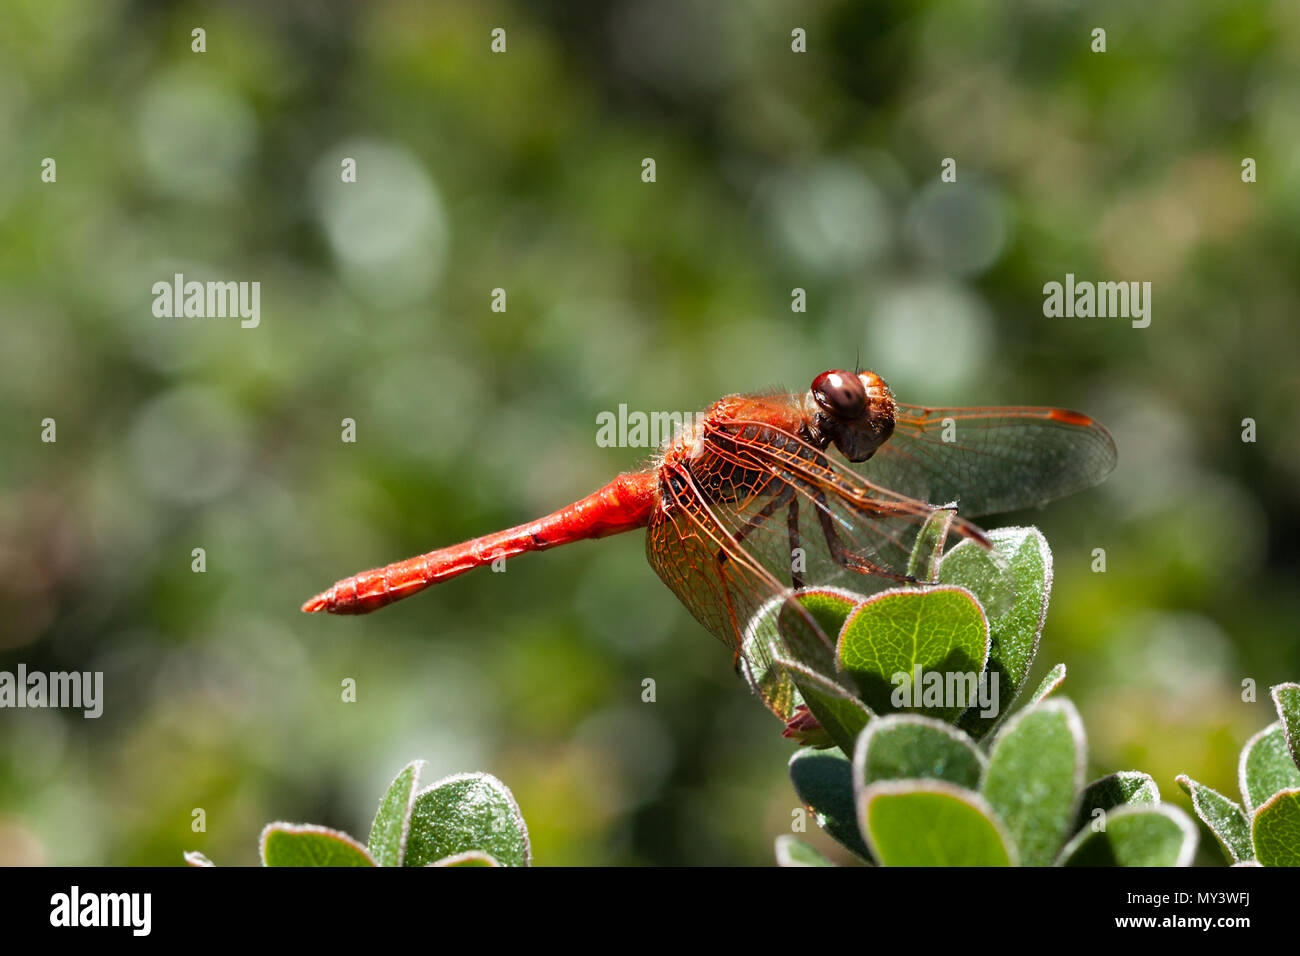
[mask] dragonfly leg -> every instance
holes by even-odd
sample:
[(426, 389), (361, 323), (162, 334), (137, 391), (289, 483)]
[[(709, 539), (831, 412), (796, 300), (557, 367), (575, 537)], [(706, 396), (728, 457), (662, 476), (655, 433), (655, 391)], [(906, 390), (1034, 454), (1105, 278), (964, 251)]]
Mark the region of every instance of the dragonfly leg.
[[(735, 543), (739, 544), (751, 533), (767, 520), (782, 506), (788, 502), (797, 506), (794, 490), (790, 485), (786, 484), (761, 510), (746, 522), (734, 535)], [(717, 557), (720, 565), (726, 563), (727, 559), (725, 549), (719, 549)], [(797, 509), (794, 518), (790, 520), (797, 521)]]
[(831, 556), (834, 561), (847, 569), (863, 574), (878, 576), (904, 583), (915, 584), (920, 582), (915, 577), (890, 570), (866, 559), (850, 553), (844, 547), (835, 528), (824, 494), (818, 489), (813, 489), (812, 493), (818, 505), (818, 518)]
[(947, 533), (956, 533), (967, 539), (973, 540), (985, 550), (993, 550), (992, 544), (983, 530), (958, 514), (955, 505), (939, 506), (926, 505), (919, 508), (916, 503), (886, 501), (862, 496), (854, 501), (859, 507), (883, 515), (897, 515), (923, 517), (927, 518), (941, 510), (951, 510), (953, 517)]
[(798, 525), (799, 513), (799, 504), (797, 496), (792, 495), (790, 501), (787, 521), (790, 547), (792, 584), (795, 589), (801, 589), (804, 585), (802, 571), (796, 568), (795, 555), (800, 549), (800, 534)]
[[(742, 542), (747, 536), (772, 515), (784, 504), (788, 503), (789, 507), (787, 519), (791, 559), (791, 574), (793, 587), (797, 589), (805, 586), (801, 572), (794, 569), (794, 556), (800, 545), (800, 533), (798, 527), (799, 508), (798, 499), (793, 488), (788, 484), (777, 494), (734, 535), (736, 543)], [(728, 559), (725, 550), (719, 549), (718, 560), (720, 565), (725, 564)]]

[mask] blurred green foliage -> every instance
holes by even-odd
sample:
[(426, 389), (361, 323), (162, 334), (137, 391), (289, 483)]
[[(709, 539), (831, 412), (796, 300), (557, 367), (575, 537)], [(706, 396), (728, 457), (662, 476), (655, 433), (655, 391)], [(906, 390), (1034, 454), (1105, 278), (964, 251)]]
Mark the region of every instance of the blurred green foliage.
[[(729, 658), (658, 583), (634, 534), (512, 562), (506, 574), (476, 573), (366, 619), (306, 617), (298, 604), (341, 576), (548, 512), (646, 460), (651, 450), (598, 448), (595, 415), (616, 408), (690, 410), (728, 392), (806, 383), (859, 355), (906, 401), (952, 404), (1041, 403), (1083, 408), (1113, 428), (1121, 464), (1103, 488), (997, 524), (1036, 523), (1052, 543), (1058, 571), (1040, 661), (1066, 660), (1096, 769), (1140, 765), (1169, 793), (1179, 771), (1228, 792), (1240, 744), (1270, 718), (1267, 693), (1244, 705), (1241, 681), (1264, 688), (1300, 674), (1295, 341), (1300, 280), (1300, 8), (1288, 1), (1038, 2), (573, 2), (176, 3), (5, 0), (0, 26), (0, 668), (104, 670), (106, 712), (0, 711), (0, 862), (177, 864), (186, 848), (230, 864), (257, 862), (251, 835), (268, 819), (308, 819), (355, 833), (370, 817), (374, 792), (412, 753), (428, 756), (430, 778), (472, 767), (508, 780), (529, 823), (537, 864), (766, 863), (797, 801), (782, 770), (790, 745), (732, 672)], [(151, 285), (173, 275), (262, 282), (261, 323), (153, 317)], [(1153, 282), (1153, 323), (1043, 317), (1042, 285), (1065, 276)], [(358, 159), (359, 182), (339, 185), (342, 157)], [(957, 159), (958, 183), (938, 183), (942, 158)], [(507, 29), (508, 53), (489, 52), (494, 27)], [(807, 313), (790, 312), (792, 288), (807, 289)], [(791, 53), (792, 28), (807, 30), (808, 53)], [(40, 181), (42, 158), (57, 159), (57, 183)], [(338, 440), (345, 417), (357, 420), (357, 444)], [(1241, 182), (1242, 158), (1257, 160), (1258, 183)], [(657, 183), (640, 182), (645, 156), (657, 159)], [(40, 442), (45, 417), (57, 420), (58, 443)], [(206, 29), (207, 53), (190, 52), (193, 28)], [(190, 572), (194, 547), (206, 549), (207, 573)], [(1107, 52), (1089, 51), (1096, 26), (1107, 29)], [(657, 703), (640, 702), (644, 678), (656, 679)], [(357, 680), (357, 703), (339, 699), (345, 677)], [(191, 833), (193, 808), (206, 809), (207, 832)], [(1243, 418), (1256, 420), (1258, 441), (1241, 442)], [(489, 309), (496, 287), (508, 292), (507, 312)]]

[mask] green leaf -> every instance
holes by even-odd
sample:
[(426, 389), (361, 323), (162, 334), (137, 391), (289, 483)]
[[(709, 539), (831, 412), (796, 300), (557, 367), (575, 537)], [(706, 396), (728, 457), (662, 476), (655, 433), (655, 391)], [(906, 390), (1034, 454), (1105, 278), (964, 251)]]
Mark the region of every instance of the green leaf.
[(197, 851), (186, 851), (184, 855), (185, 862), (192, 867), (215, 867), (215, 864), (203, 854)]
[[(867, 599), (852, 612), (840, 633), (837, 655), (841, 668), (853, 678), (870, 710), (879, 714), (901, 709), (893, 703), (896, 686), (916, 711), (952, 722), (978, 697), (975, 685), (987, 662), (989, 643), (987, 626), (982, 609), (971, 593), (959, 587), (938, 587), (921, 590), (913, 589), (886, 591)], [(937, 680), (940, 692), (962, 674), (971, 679), (957, 682), (962, 692), (960, 700), (942, 693), (932, 696), (913, 695), (913, 678), (918, 667), (927, 690)]]
[(805, 588), (797, 592), (796, 596), (799, 603), (807, 609), (827, 637), (834, 642), (848, 617), (857, 605), (863, 601), (862, 596), (843, 589), (829, 587)]
[(956, 508), (940, 508), (932, 512), (918, 532), (914, 542), (907, 569), (907, 574), (919, 581), (931, 583), (937, 581), (938, 565), (949, 530), (956, 512)]
[(941, 559), (938, 581), (961, 586), (973, 592), (987, 613), (990, 638), (989, 672), (997, 675), (999, 706), (993, 717), (970, 712), (964, 715), (960, 725), (978, 739), (986, 735), (1010, 710), (1027, 678), (1036, 653), (1047, 611), (1052, 581), (1052, 555), (1046, 540), (1035, 527), (1001, 528), (987, 534), (995, 550), (991, 553), (972, 540), (963, 541)]
[(1261, 865), (1276, 867), (1300, 867), (1300, 789), (1291, 788), (1277, 792), (1255, 811), (1251, 830), (1255, 857)]
[(1284, 730), (1284, 734), (1293, 763), (1300, 768), (1300, 683), (1284, 683), (1272, 687), (1270, 692)]
[(498, 867), (502, 865), (490, 854), (480, 851), (466, 851), (466, 852), (446, 857), (426, 865), (434, 867)]
[[(830, 691), (812, 680), (795, 676), (795, 687), (812, 714), (830, 737), (846, 756), (852, 754), (856, 739), (873, 715), (860, 701)], [(792, 670), (791, 674), (798, 675), (798, 671)]]
[(775, 839), (775, 854), (778, 867), (828, 867), (834, 865), (815, 848), (809, 844), (791, 835), (781, 835)]
[(811, 808), (817, 822), (835, 840), (862, 858), (868, 859), (869, 855), (858, 828), (854, 795), (853, 772), (851, 762), (837, 751), (800, 750), (794, 754), (789, 763), (789, 773), (800, 802)]
[(1114, 866), (1149, 867), (1189, 866), (1195, 854), (1198, 832), (1190, 818), (1178, 808), (1163, 804), (1158, 806), (1123, 806), (1107, 815), (1104, 832), (1097, 832), (1088, 827), (1075, 836), (1061, 852), (1057, 865), (1072, 866)]
[(858, 790), (877, 781), (895, 779), (938, 779), (972, 790), (977, 790), (987, 760), (966, 734), (944, 722), (918, 715), (889, 715), (872, 721), (858, 739), (853, 766), (853, 783)]
[[(846, 755), (851, 755), (857, 736), (873, 715), (867, 707), (827, 675), (818, 674), (801, 662), (787, 662), (787, 670), (796, 690), (796, 698), (804, 703), (829, 736)], [(796, 594), (797, 600), (808, 611), (824, 634), (834, 642), (848, 616), (863, 598), (843, 589), (824, 587), (804, 589)]]
[[(743, 675), (754, 691), (777, 716), (788, 722), (800, 704), (806, 703), (798, 686), (798, 672), (812, 673), (807, 661), (802, 659), (791, 660), (788, 652), (789, 642), (781, 636), (787, 631), (812, 631), (801, 622), (794, 620), (786, 597), (777, 597), (770, 600), (756, 612), (747, 624), (742, 644), (744, 652)], [(839, 588), (823, 587), (802, 589), (793, 595), (809, 615), (832, 647), (846, 617), (861, 600), (861, 596)], [(818, 675), (833, 684), (833, 674)], [(805, 643), (813, 638), (813, 634), (804, 634)], [(828, 671), (832, 668), (827, 651)]]
[(780, 653), (780, 643), (777, 622), (781, 600), (773, 600), (760, 609), (748, 623), (742, 642), (741, 673), (751, 689), (773, 713), (783, 720), (789, 721), (800, 704), (804, 703), (786, 667), (772, 657)]
[(1057, 663), (1042, 680), (1029, 701), (1029, 706), (1038, 703), (1056, 690), (1063, 682), (1067, 674), (1066, 665), (1062, 663)]
[(1092, 823), (1096, 809), (1108, 812), (1121, 805), (1160, 805), (1159, 787), (1148, 774), (1136, 771), (1120, 771), (1098, 779), (1087, 785), (1081, 797), (1079, 809), (1074, 825), (1075, 831)]
[(404, 858), (413, 803), (424, 761), (416, 760), (409, 764), (399, 772), (381, 800), (369, 835), (368, 846), (370, 854), (378, 866), (401, 866)]
[(991, 808), (978, 794), (942, 781), (880, 781), (863, 788), (858, 807), (860, 824), (874, 858), (884, 866), (1009, 866), (1015, 863), (1014, 851)]
[(1239, 783), (1247, 812), (1252, 813), (1278, 790), (1300, 787), (1300, 770), (1292, 760), (1281, 722), (1275, 722), (1248, 740), (1241, 753), (1239, 761)]
[(1077, 802), (1086, 762), (1084, 730), (1076, 710), (1068, 699), (1050, 700), (1019, 711), (1007, 722), (994, 741), (981, 792), (1001, 819), (1019, 851), (1020, 863), (1029, 867), (1049, 864), (1055, 857), (1075, 818)]
[(526, 825), (511, 792), (500, 780), (485, 772), (447, 776), (419, 792), (415, 795), (404, 866), (421, 866), (452, 856), (476, 850), (488, 853), (504, 866), (525, 866), (531, 863), (531, 851)]
[(265, 826), (261, 836), (261, 858), (266, 867), (367, 867), (376, 865), (366, 848), (346, 833), (315, 825), (277, 822)]
[(1254, 856), (1251, 834), (1251, 821), (1241, 806), (1234, 801), (1185, 775), (1175, 778), (1184, 791), (1192, 798), (1194, 812), (1212, 832), (1230, 862), (1234, 863), (1252, 860)]

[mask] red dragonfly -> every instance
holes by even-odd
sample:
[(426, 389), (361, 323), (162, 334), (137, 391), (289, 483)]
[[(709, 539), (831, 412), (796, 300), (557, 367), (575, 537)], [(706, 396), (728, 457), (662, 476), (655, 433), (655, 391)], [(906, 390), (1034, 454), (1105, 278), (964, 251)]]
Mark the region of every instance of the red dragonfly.
[[(1114, 439), (1101, 424), (1078, 412), (1042, 407), (934, 408), (897, 403), (883, 380), (875, 373), (832, 370), (818, 375), (804, 393), (737, 395), (718, 400), (663, 448), (647, 470), (621, 475), (592, 494), (536, 521), (345, 578), (304, 604), (302, 611), (366, 614), (474, 568), (524, 553), (648, 527), (647, 559), (665, 583), (704, 626), (752, 666), (769, 667), (775, 657), (804, 663), (821, 673), (834, 642), (790, 596), (806, 585), (841, 585), (858, 594), (909, 581), (908, 560), (918, 530), (944, 505), (960, 509), (947, 530), (991, 548), (986, 535), (966, 518), (1040, 505), (1099, 483), (1116, 464)], [(746, 625), (774, 600), (786, 603), (778, 646), (745, 644)], [(831, 458), (831, 446), (859, 469)]]

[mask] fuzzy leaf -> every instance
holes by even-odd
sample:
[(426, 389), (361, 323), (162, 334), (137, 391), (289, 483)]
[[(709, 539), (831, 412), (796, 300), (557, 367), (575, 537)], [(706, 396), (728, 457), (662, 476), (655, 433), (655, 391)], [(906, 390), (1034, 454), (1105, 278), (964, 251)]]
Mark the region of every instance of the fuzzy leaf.
[(408, 837), (411, 812), (424, 761), (416, 760), (409, 764), (399, 772), (381, 800), (369, 835), (368, 846), (370, 854), (378, 866), (402, 866)]
[(915, 780), (911, 781), (880, 781), (864, 788), (858, 803), (859, 820), (874, 859), (886, 866), (1009, 866), (1015, 863), (1014, 850), (987, 803), (976, 793), (941, 781)]
[(1283, 683), (1271, 688), (1270, 693), (1275, 704), (1293, 762), (1300, 768), (1300, 683)]
[(1252, 813), (1275, 793), (1283, 789), (1300, 787), (1300, 770), (1292, 760), (1281, 722), (1275, 722), (1249, 739), (1243, 748), (1239, 760), (1239, 783), (1247, 812)]
[(1300, 867), (1300, 789), (1279, 790), (1255, 812), (1252, 824), (1252, 839), (1256, 861), (1264, 866), (1277, 867)]
[(483, 851), (506, 866), (525, 866), (531, 863), (531, 851), (526, 825), (511, 792), (500, 780), (485, 772), (449, 776), (418, 792), (415, 797), (404, 865), (419, 866), (471, 851)]
[(1035, 657), (1048, 606), (1052, 581), (1052, 555), (1044, 536), (1034, 527), (994, 529), (988, 536), (995, 550), (992, 554), (972, 540), (963, 541), (942, 558), (939, 569), (939, 582), (962, 586), (973, 592), (987, 613), (990, 638), (989, 672), (998, 675), (999, 708), (996, 716), (984, 716), (971, 711), (964, 714), (960, 725), (978, 739), (988, 733), (1009, 711), (1020, 692)]
[(1006, 723), (993, 743), (981, 791), (997, 813), (1018, 848), (1021, 865), (1034, 866), (1050, 864), (1073, 824), (1086, 761), (1084, 731), (1076, 710), (1070, 700), (1062, 698), (1041, 703), (1018, 712)]
[(489, 854), (481, 851), (466, 851), (466, 852), (446, 857), (426, 865), (436, 867), (501, 867), (500, 863)]
[(740, 661), (741, 674), (752, 690), (776, 716), (786, 721), (793, 717), (799, 705), (804, 703), (787, 669), (778, 662), (769, 662), (780, 650), (777, 627), (779, 606), (773, 602), (757, 612), (747, 626), (742, 644), (743, 655)]
[(189, 866), (196, 867), (215, 867), (215, 864), (203, 854), (197, 851), (188, 851), (183, 854), (185, 861)]
[(956, 513), (955, 508), (940, 508), (932, 512), (916, 535), (906, 573), (911, 577), (923, 582), (931, 583), (937, 580), (939, 562), (950, 526)]
[(1063, 682), (1067, 674), (1066, 664), (1058, 663), (1045, 676), (1029, 700), (1029, 707), (1044, 699), (1056, 690)]
[(834, 865), (816, 849), (809, 844), (791, 835), (781, 835), (776, 838), (775, 845), (775, 854), (778, 866), (785, 867), (828, 867)]
[[(923, 675), (946, 679), (952, 673), (978, 675), (983, 672), (988, 654), (988, 630), (982, 609), (971, 593), (959, 587), (939, 587), (922, 590), (891, 590), (871, 597), (856, 608), (845, 623), (840, 634), (837, 657), (844, 672), (850, 675), (861, 691), (865, 702), (876, 715), (900, 709), (892, 702), (896, 675), (904, 675), (910, 684), (914, 669), (919, 667)], [(966, 709), (955, 701), (917, 708), (914, 699), (912, 710), (952, 722)]]
[(1158, 786), (1148, 774), (1136, 771), (1120, 771), (1098, 779), (1087, 785), (1082, 795), (1074, 829), (1078, 830), (1090, 824), (1094, 818), (1094, 811), (1101, 810), (1108, 813), (1115, 808), (1124, 805), (1158, 805), (1160, 801)]
[(1176, 779), (1184, 791), (1192, 798), (1194, 812), (1211, 831), (1231, 864), (1254, 859), (1251, 835), (1251, 821), (1240, 805), (1225, 796), (1185, 775), (1180, 775)]
[(918, 715), (889, 715), (872, 721), (858, 739), (853, 766), (853, 784), (858, 790), (880, 780), (903, 779), (938, 779), (972, 790), (977, 790), (987, 761), (968, 736), (947, 723)]
[(366, 848), (346, 833), (319, 826), (307, 824), (273, 823), (264, 828), (261, 838), (261, 856), (264, 865), (270, 867), (368, 867), (376, 865)]
[[(748, 622), (743, 640), (745, 656), (741, 672), (753, 690), (778, 717), (788, 722), (800, 704), (808, 703), (802, 693), (799, 677), (799, 672), (811, 673), (807, 662), (789, 660), (786, 643), (781, 636), (784, 630), (811, 630), (792, 620), (787, 597), (778, 597), (767, 602)], [(808, 612), (831, 646), (835, 643), (844, 620), (863, 597), (839, 588), (804, 588), (793, 596)], [(837, 697), (834, 693), (824, 690), (818, 696)], [(833, 670), (828, 651), (826, 669)], [(833, 678), (833, 673), (822, 677)], [(810, 710), (817, 710), (809, 703)]]
[(801, 750), (794, 754), (789, 763), (790, 777), (801, 802), (812, 809), (817, 823), (838, 842), (862, 858), (868, 859), (869, 855), (858, 828), (855, 804), (852, 766), (849, 760), (836, 751)]
[(860, 701), (835, 694), (808, 680), (801, 680), (796, 677), (795, 687), (813, 715), (830, 738), (846, 756), (851, 755), (857, 738), (862, 730), (872, 718), (872, 714)]
[(1157, 806), (1123, 806), (1108, 814), (1104, 831), (1097, 832), (1088, 827), (1075, 836), (1062, 851), (1057, 864), (1066, 866), (1116, 866), (1149, 867), (1189, 866), (1194, 856), (1197, 842), (1197, 830), (1190, 818), (1178, 808), (1164, 804)]
[(842, 589), (827, 587), (803, 589), (796, 594), (800, 604), (807, 609), (827, 637), (834, 642), (848, 617), (856, 606), (862, 602), (863, 596)]

